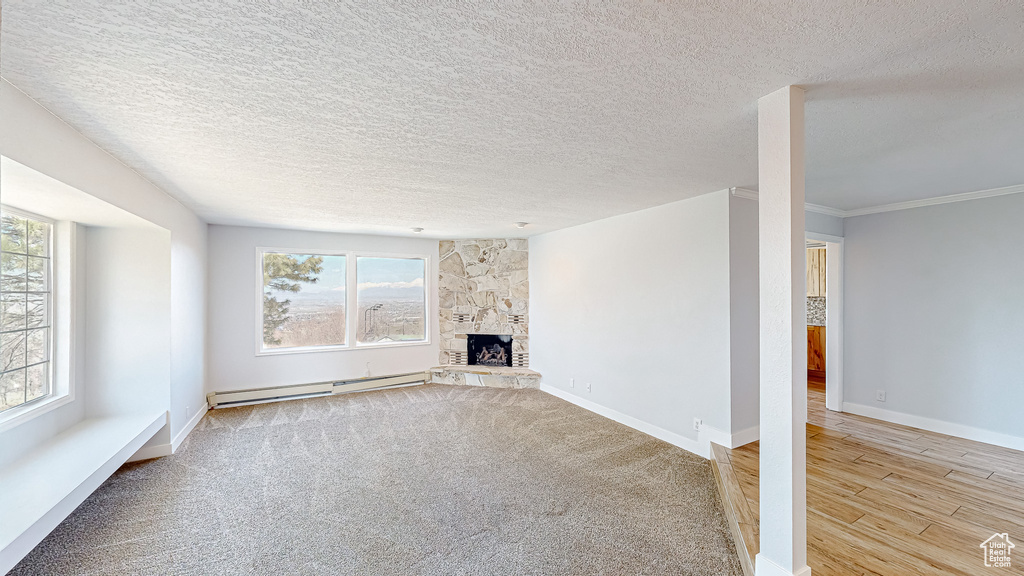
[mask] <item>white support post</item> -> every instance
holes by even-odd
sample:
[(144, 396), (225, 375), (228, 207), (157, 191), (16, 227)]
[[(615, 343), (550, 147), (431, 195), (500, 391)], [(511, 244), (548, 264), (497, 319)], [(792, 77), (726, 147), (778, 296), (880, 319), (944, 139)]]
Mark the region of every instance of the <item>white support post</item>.
[(804, 94), (802, 89), (789, 86), (759, 99), (758, 104), (760, 314), (760, 545), (755, 564), (755, 576), (810, 576), (806, 560), (806, 452), (805, 419), (807, 395), (806, 301), (804, 187)]

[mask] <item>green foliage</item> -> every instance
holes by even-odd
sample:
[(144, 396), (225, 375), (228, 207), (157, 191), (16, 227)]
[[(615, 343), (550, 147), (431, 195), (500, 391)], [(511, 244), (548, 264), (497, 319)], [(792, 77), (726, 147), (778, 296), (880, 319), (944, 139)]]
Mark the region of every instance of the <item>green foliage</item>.
[(278, 300), (271, 292), (299, 292), (303, 283), (313, 284), (318, 281), (318, 276), (322, 271), (323, 258), (319, 256), (308, 256), (301, 260), (293, 254), (265, 253), (263, 259), (263, 340), (266, 346), (280, 344), (281, 340), (276, 335), (276, 331), (289, 321), (289, 299)]
[(26, 253), (26, 220), (13, 214), (5, 213), (0, 220), (0, 247), (4, 252), (19, 253)]

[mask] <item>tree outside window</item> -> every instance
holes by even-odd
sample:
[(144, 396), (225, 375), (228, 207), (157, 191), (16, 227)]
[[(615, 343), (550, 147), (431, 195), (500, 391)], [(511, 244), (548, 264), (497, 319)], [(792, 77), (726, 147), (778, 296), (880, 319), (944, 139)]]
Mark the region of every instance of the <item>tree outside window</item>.
[(51, 224), (17, 212), (5, 207), (0, 207), (0, 412), (43, 399), (51, 394), (51, 310), (52, 304), (51, 273)]

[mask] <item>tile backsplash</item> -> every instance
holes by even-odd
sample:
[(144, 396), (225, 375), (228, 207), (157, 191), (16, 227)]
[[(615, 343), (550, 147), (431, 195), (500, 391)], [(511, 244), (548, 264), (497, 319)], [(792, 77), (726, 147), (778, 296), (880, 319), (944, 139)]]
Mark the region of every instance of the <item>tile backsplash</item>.
[(813, 326), (826, 326), (826, 297), (807, 297), (807, 324)]

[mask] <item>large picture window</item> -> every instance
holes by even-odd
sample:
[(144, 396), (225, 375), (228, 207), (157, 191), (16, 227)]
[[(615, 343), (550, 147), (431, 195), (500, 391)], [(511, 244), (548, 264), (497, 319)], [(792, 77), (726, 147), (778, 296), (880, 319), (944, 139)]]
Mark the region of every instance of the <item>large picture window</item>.
[(288, 250), (261, 248), (257, 252), (261, 272), (257, 326), (258, 354), (273, 354), (343, 349), (367, 346), (381, 346), (428, 343), (427, 294), (428, 257), (381, 256), (348, 252), (315, 250)]
[(426, 261), (421, 258), (361, 257), (357, 257), (357, 287), (358, 321), (357, 344), (375, 344), (395, 342), (426, 341), (426, 312), (425, 283)]
[(51, 320), (52, 313), (51, 262), (52, 223), (4, 207), (0, 207), (0, 412), (47, 398), (52, 393)]
[(288, 349), (346, 346), (347, 259), (345, 255), (330, 254), (293, 253), (270, 251), (260, 251), (263, 275), (262, 292), (262, 351)]

